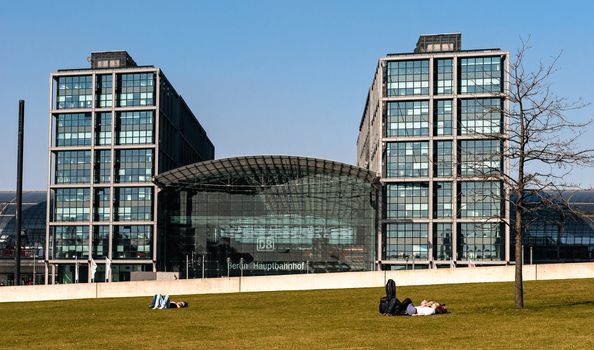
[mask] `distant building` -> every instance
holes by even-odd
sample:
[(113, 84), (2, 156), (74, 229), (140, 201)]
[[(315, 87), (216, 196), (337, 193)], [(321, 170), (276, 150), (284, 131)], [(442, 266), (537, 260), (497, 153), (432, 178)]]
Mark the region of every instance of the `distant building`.
[[(46, 191), (23, 191), (22, 209), (21, 264), (21, 284), (32, 284), (35, 271), (35, 284), (44, 284), (44, 257), (46, 226)], [(14, 284), (15, 261), (16, 197), (16, 191), (0, 191), (0, 283), (7, 285)], [(36, 266), (33, 268), (34, 260)]]
[(131, 271), (154, 271), (156, 267), (158, 188), (151, 182), (152, 176), (183, 165), (214, 158), (214, 146), (192, 112), (158, 67), (140, 66), (124, 51), (92, 53), (90, 57), (91, 69), (62, 69), (50, 75), (50, 133), (47, 201), (53, 200), (52, 210), (47, 210), (46, 273), (49, 283), (72, 283), (78, 270), (79, 281), (87, 281), (90, 255), (99, 266), (94, 280), (104, 281), (106, 257), (112, 260), (112, 281), (129, 280)]
[(508, 52), (496, 49), (462, 50), (461, 34), (421, 35), (413, 52), (390, 54), (380, 59), (368, 95), (359, 130), (357, 145), (357, 165), (373, 171), (380, 176), (383, 190), (383, 201), (378, 236), (382, 246), (378, 261), (383, 269), (397, 269), (411, 267), (448, 266), (452, 263), (465, 265), (471, 260), (477, 264), (504, 264), (510, 261), (510, 233), (505, 222), (509, 222), (509, 211), (502, 180), (509, 169), (503, 158), (504, 142), (508, 135), (507, 123), (501, 110), (505, 107), (506, 95)]

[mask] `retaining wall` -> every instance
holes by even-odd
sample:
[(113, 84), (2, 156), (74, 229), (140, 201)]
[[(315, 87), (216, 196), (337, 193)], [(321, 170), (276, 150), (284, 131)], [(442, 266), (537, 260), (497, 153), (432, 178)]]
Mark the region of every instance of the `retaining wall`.
[[(355, 288), (382, 287), (389, 278), (396, 279), (398, 286), (494, 282), (508, 282), (514, 280), (514, 266), (494, 266), (492, 267), (462, 268), (452, 268), (424, 270), (356, 272), (267, 276), (174, 280), (140, 281), (104, 283), (88, 283), (57, 285), (13, 286), (0, 287), (0, 302), (9, 302), (103, 298), (148, 296), (158, 293), (178, 295), (271, 291)], [(571, 263), (566, 264), (528, 265), (523, 266), (523, 276), (525, 281), (540, 280), (587, 278), (594, 278), (594, 263)]]

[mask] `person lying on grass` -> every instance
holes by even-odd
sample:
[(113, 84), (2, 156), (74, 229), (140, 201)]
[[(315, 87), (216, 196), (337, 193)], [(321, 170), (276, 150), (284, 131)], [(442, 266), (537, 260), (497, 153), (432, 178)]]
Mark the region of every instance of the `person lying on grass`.
[(439, 303), (431, 300), (423, 300), (419, 306), (415, 306), (410, 298), (406, 298), (400, 303), (396, 298), (396, 305), (390, 309), (386, 315), (398, 315), (421, 316), (428, 316), (430, 315), (447, 313), (447, 309), (444, 304)]
[(184, 308), (188, 306), (188, 303), (185, 301), (174, 301), (170, 300), (169, 294), (164, 296), (160, 294), (155, 294), (153, 297), (151, 304), (150, 303), (149, 308), (155, 309), (176, 308)]

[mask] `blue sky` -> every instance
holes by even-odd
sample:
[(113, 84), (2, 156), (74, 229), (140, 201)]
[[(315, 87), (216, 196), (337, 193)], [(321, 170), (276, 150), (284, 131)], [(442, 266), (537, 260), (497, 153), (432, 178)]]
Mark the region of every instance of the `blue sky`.
[[(553, 83), (558, 95), (594, 102), (593, 90), (594, 70), (589, 62), (594, 56), (594, 25), (591, 19), (594, 9), (592, 2), (486, 1), (332, 1), (213, 1), (37, 1), (21, 0), (4, 3), (0, 12), (0, 148), (0, 189), (13, 189), (16, 181), (16, 142), (18, 99), (26, 99), (25, 189), (45, 189), (47, 181), (48, 74), (61, 68), (87, 67), (86, 57), (93, 51), (125, 49), (140, 64), (151, 64), (161, 68), (197, 116), (215, 145), (217, 158), (254, 154), (284, 154), (310, 156), (354, 163), (358, 128), (367, 92), (378, 58), (388, 53), (413, 51), (419, 34), (461, 32), (463, 49), (500, 47), (514, 52), (523, 37), (531, 36), (530, 62), (546, 61), (563, 51)], [(587, 186), (594, 185), (590, 169), (573, 171), (570, 181)], [(582, 120), (593, 115), (594, 109), (590, 106), (571, 116)], [(583, 145), (594, 147), (594, 131), (588, 131)]]

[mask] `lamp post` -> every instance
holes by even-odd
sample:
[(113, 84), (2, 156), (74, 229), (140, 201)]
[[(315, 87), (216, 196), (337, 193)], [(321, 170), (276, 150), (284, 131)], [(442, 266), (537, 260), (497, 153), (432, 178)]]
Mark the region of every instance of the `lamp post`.
[(25, 100), (19, 100), (18, 144), (17, 157), (17, 177), (16, 200), (16, 208), (15, 219), (16, 223), (15, 234), (16, 238), (15, 243), (15, 285), (20, 285), (21, 259), (21, 238), (22, 216), (22, 201), (23, 159), (24, 122), (24, 110)]

